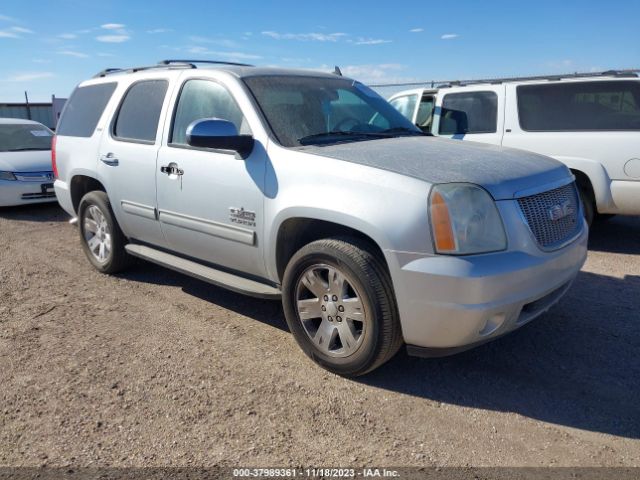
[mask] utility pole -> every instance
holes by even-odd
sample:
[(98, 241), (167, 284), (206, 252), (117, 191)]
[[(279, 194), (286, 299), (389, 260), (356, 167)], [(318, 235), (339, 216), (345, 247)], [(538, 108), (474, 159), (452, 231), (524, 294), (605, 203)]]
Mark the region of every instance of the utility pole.
[(31, 111), (30, 107), (29, 102), (27, 91), (25, 91), (25, 98), (26, 104), (27, 116), (28, 120), (32, 120)]

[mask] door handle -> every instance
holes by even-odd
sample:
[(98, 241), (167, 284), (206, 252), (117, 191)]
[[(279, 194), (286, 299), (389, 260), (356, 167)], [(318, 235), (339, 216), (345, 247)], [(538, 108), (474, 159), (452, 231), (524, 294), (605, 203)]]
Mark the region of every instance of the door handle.
[(161, 173), (163, 173), (169, 175), (174, 175), (181, 176), (184, 174), (184, 170), (181, 169), (174, 165), (171, 165), (167, 166), (161, 166), (160, 169)]
[(107, 165), (112, 166), (117, 166), (119, 165), (119, 161), (112, 152), (110, 152), (105, 155), (101, 155), (100, 157), (100, 161)]

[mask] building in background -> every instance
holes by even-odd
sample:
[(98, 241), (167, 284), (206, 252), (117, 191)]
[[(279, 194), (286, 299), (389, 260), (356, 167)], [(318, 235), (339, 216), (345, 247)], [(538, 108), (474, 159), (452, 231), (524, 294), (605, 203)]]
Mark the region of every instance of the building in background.
[(16, 118), (33, 120), (41, 123), (54, 130), (56, 126), (62, 110), (67, 99), (52, 97), (52, 103), (43, 103), (39, 102), (35, 103), (0, 103), (0, 118)]

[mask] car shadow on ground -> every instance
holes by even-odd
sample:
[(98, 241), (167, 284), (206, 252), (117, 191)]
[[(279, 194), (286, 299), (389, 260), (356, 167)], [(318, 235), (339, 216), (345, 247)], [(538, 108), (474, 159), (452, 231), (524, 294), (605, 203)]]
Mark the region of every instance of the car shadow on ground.
[(0, 218), (19, 221), (38, 222), (61, 222), (68, 221), (71, 217), (55, 202), (49, 203), (34, 204), (6, 207), (0, 207)]
[[(640, 438), (640, 276), (628, 275), (623, 278), (581, 271), (572, 288), (562, 300), (547, 313), (515, 332), (473, 350), (446, 358), (424, 359), (408, 356), (403, 349), (394, 359), (374, 372), (354, 380), (374, 387), (443, 403), (519, 414), (530, 418), (559, 425), (631, 438)], [(181, 287), (184, 292), (281, 330), (287, 330), (280, 303), (249, 298), (141, 261), (141, 263), (121, 276), (134, 281)], [(640, 221), (622, 218), (599, 224), (593, 229), (590, 250), (636, 255), (639, 246), (634, 240), (640, 233)]]
[(608, 220), (594, 222), (590, 232), (589, 245), (589, 249), (593, 251), (628, 254), (636, 255), (640, 253), (640, 216), (615, 216)]
[(180, 287), (182, 291), (189, 295), (196, 297), (205, 301), (279, 329), (288, 332), (288, 328), (285, 321), (280, 301), (264, 300), (250, 297), (221, 288), (199, 280), (141, 260), (137, 260), (135, 265), (130, 269), (118, 275), (119, 277), (139, 282)]
[[(637, 296), (640, 291), (640, 276), (628, 276), (622, 279), (582, 271), (567, 296), (549, 312), (517, 331), (486, 345), (451, 357), (432, 359), (411, 358), (403, 350), (390, 362), (368, 375), (352, 380), (375, 387), (448, 404), (515, 413), (538, 420), (586, 430), (640, 439), (640, 311)], [(184, 292), (281, 330), (287, 330), (280, 303), (246, 297), (146, 263), (142, 263), (122, 276), (130, 280), (181, 287)]]
[(519, 330), (486, 345), (451, 357), (436, 359), (421, 359), (410, 357), (402, 352), (386, 365), (357, 381), (376, 387), (450, 404), (515, 413), (538, 420), (576, 428), (632, 438), (640, 438), (640, 314), (638, 299), (640, 276), (631, 276), (621, 279), (591, 273), (581, 272), (567, 296), (547, 313)]

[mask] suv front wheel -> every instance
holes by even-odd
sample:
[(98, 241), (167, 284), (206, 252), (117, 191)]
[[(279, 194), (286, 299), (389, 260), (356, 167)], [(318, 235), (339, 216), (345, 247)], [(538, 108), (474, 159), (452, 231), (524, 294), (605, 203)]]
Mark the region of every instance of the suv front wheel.
[(88, 193), (81, 199), (78, 210), (78, 220), (81, 243), (87, 257), (94, 267), (102, 273), (116, 273), (126, 268), (131, 262), (131, 257), (125, 252), (126, 239), (115, 219), (107, 194), (102, 191), (94, 191)]
[(596, 209), (595, 205), (595, 201), (591, 192), (584, 187), (579, 187), (579, 193), (583, 208), (583, 213), (588, 225), (591, 227), (594, 220)]
[(334, 238), (315, 241), (303, 247), (291, 259), (285, 271), (283, 282), (283, 304), (287, 323), (297, 342), (309, 357), (326, 369), (340, 375), (357, 376), (369, 372), (393, 357), (402, 344), (402, 340), (394, 294), (389, 275), (382, 263), (362, 244), (354, 239), (342, 238)]

